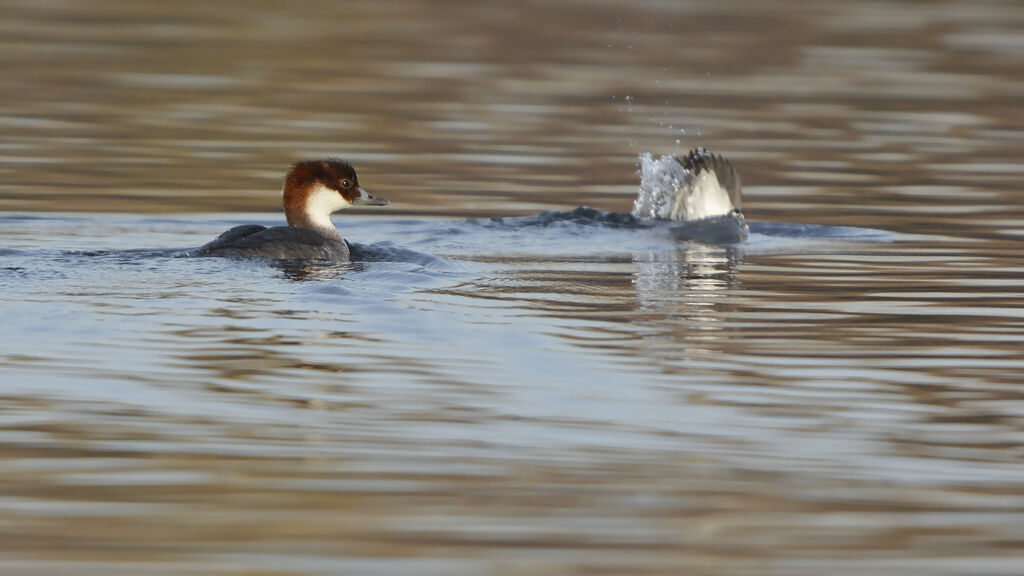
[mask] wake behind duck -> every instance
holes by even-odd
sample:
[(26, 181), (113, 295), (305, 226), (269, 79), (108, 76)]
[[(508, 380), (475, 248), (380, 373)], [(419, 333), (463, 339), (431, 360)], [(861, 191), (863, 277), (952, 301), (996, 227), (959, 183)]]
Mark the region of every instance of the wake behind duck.
[(653, 228), (664, 229), (676, 240), (691, 241), (709, 244), (729, 244), (742, 242), (748, 238), (749, 230), (742, 209), (741, 177), (728, 159), (697, 147), (685, 155), (676, 156), (668, 155), (657, 157), (648, 151), (639, 155), (640, 188), (630, 213), (607, 212), (584, 206), (571, 210), (546, 211), (532, 216), (488, 219), (487, 225), (506, 227), (527, 227), (563, 224), (590, 225), (619, 228)]

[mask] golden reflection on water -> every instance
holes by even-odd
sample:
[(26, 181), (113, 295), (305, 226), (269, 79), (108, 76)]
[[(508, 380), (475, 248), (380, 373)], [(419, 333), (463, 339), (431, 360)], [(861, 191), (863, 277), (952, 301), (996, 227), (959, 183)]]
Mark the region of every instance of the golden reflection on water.
[[(112, 332), (102, 323), (79, 326), (83, 310), (122, 311), (124, 364), (109, 364), (91, 348), (4, 354), (4, 390), (0, 394), (0, 572), (14, 574), (339, 574), (706, 574), (1015, 573), (1021, 548), (1021, 266), (1022, 207), (1020, 14), (1013, 4), (881, 2), (644, 3), (427, 1), (267, 3), (2, 1), (0, 5), (0, 211), (176, 213), (276, 211), (284, 168), (300, 157), (333, 153), (354, 161), (365, 186), (392, 199), (387, 217), (521, 214), (585, 204), (626, 213), (636, 192), (635, 155), (703, 145), (726, 154), (744, 175), (748, 219), (872, 227), (909, 235), (899, 246), (821, 248), (818, 252), (689, 246), (594, 259), (485, 254), (475, 262), (500, 270), (399, 301), (406, 315), (372, 309), (394, 323), (376, 331), (350, 323), (371, 305), (322, 307), (316, 298), (363, 297), (349, 267), (282, 266), (276, 274), (305, 288), (336, 281), (336, 293), (307, 292), (309, 308), (297, 309), (268, 286), (233, 285), (192, 297), (215, 302), (208, 313), (186, 297), (196, 286), (160, 284), (140, 268), (132, 282), (154, 282), (144, 304), (106, 301), (119, 287), (65, 286), (59, 267), (40, 278), (36, 299), (60, 285), (57, 326), (86, 345)], [(434, 328), (453, 318), (475, 328), (461, 340)], [(159, 224), (133, 238), (141, 247), (165, 247)], [(5, 335), (8, 345), (47, 339), (45, 334)], [(21, 248), (32, 244), (31, 229), (5, 239)], [(538, 365), (508, 370), (520, 354)], [(138, 395), (150, 410), (117, 400)], [(513, 330), (528, 320), (541, 334)], [(168, 324), (135, 324), (146, 315)]]

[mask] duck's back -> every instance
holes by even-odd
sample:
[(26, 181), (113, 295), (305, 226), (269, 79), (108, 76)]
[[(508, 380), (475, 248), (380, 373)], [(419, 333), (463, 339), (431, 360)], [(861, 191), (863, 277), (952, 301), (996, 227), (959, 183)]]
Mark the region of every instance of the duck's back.
[(287, 259), (327, 259), (337, 261), (349, 261), (349, 247), (343, 239), (331, 238), (313, 229), (296, 226), (285, 226), (267, 227), (259, 225), (242, 225), (230, 229), (194, 252), (193, 256)]

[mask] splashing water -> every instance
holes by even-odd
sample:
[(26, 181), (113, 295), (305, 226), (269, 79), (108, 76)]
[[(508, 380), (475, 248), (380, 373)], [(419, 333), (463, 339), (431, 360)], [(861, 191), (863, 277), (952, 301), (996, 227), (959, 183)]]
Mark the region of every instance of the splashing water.
[(687, 173), (675, 159), (669, 156), (665, 156), (655, 159), (650, 151), (646, 151), (639, 154), (641, 183), (637, 199), (634, 202), (631, 214), (636, 217), (654, 220), (666, 218), (681, 183), (686, 181)]
[(699, 148), (685, 158), (674, 156), (655, 157), (649, 151), (639, 154), (641, 180), (639, 193), (631, 212), (634, 217), (652, 220), (668, 220), (680, 222), (691, 222), (721, 217), (739, 208), (739, 178), (728, 162)]

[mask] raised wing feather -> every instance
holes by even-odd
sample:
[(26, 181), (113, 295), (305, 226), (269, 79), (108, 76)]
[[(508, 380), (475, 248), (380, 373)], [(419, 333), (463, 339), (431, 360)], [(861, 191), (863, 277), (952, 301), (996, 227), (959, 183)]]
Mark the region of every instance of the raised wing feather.
[(728, 160), (722, 156), (713, 154), (702, 148), (696, 148), (686, 155), (678, 157), (679, 162), (687, 169), (699, 175), (702, 170), (707, 170), (715, 175), (721, 187), (726, 190), (733, 205), (737, 209), (742, 209), (741, 179), (739, 174)]

